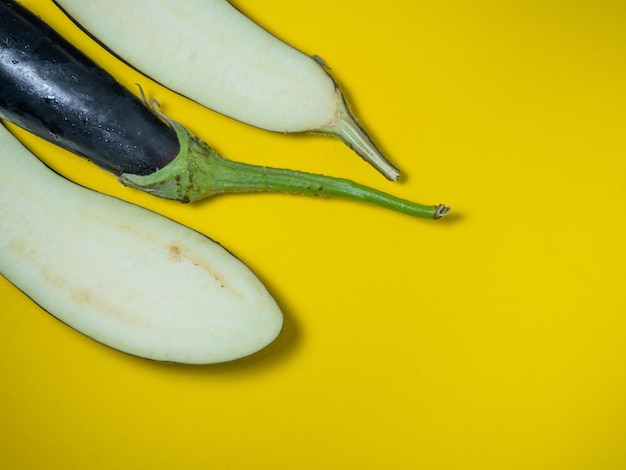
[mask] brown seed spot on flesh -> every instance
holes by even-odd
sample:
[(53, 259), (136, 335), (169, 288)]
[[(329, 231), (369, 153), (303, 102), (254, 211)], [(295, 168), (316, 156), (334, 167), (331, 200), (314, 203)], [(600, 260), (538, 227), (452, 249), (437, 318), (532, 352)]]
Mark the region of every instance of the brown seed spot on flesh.
[(182, 256), (180, 247), (176, 245), (171, 245), (169, 249), (169, 258), (173, 261), (180, 261)]
[(168, 259), (174, 262), (182, 262), (184, 261), (192, 263), (195, 267), (204, 271), (208, 276), (214, 280), (220, 288), (224, 288), (229, 290), (236, 296), (242, 297), (241, 293), (235, 290), (228, 284), (222, 280), (222, 277), (210, 263), (206, 263), (201, 261), (194, 256), (190, 257), (188, 251), (184, 245), (170, 244), (168, 248)]
[(19, 252), (26, 252), (27, 248), (25, 244), (21, 242), (16, 240), (12, 240), (9, 244), (8, 248), (12, 251)]
[(87, 289), (80, 289), (75, 292), (74, 296), (77, 302), (81, 304), (87, 304), (91, 303), (93, 295), (92, 291), (91, 291)]

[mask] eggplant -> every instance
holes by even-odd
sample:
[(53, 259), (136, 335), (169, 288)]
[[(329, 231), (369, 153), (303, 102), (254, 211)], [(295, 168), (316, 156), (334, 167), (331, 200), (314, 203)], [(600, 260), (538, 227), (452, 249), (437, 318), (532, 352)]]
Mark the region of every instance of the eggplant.
[(449, 207), (442, 205), (425, 205), (399, 198), (346, 179), (234, 162), (218, 155), (207, 143), (190, 133), (186, 127), (162, 114), (153, 103), (135, 96), (98, 65), (47, 25), (44, 21), (13, 0), (0, 0), (0, 117), (93, 162), (116, 175), (122, 183), (160, 197), (188, 202), (223, 193), (259, 191), (276, 191), (319, 196), (333, 196), (371, 203), (416, 217), (437, 219), (448, 213)]
[(142, 175), (149, 174), (171, 162), (179, 152), (180, 146), (175, 131), (113, 78), (32, 13), (14, 1), (0, 1), (0, 35), (2, 42), (0, 49), (0, 117), (89, 160), (116, 175), (127, 173)]

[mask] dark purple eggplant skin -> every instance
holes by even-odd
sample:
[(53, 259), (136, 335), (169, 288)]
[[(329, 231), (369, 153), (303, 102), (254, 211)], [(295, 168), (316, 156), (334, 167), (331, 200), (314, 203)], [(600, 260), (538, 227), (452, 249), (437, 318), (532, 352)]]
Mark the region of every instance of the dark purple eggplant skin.
[(104, 169), (118, 175), (123, 173), (141, 175), (150, 174), (171, 162), (178, 154), (180, 146), (175, 131), (138, 98), (83, 53), (53, 30), (41, 19), (14, 1), (0, 0), (0, 117), (38, 136), (87, 159)]

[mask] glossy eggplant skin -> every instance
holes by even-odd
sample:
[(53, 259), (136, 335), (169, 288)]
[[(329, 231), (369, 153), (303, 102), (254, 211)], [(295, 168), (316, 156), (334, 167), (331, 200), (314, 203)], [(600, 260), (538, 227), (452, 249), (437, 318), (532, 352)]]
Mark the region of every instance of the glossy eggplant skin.
[(120, 84), (110, 75), (31, 12), (12, 0), (0, 0), (0, 117), (91, 161), (101, 167), (117, 175), (124, 173), (140, 175), (150, 174), (166, 165), (177, 156), (180, 146), (175, 131), (138, 98)]

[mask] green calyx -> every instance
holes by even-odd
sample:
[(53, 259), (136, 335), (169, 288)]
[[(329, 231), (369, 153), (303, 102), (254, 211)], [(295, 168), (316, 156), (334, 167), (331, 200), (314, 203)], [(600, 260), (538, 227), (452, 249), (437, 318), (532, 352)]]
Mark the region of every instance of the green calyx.
[(124, 185), (139, 189), (159, 197), (176, 200), (183, 202), (191, 202), (209, 196), (214, 185), (212, 169), (215, 165), (214, 160), (220, 157), (206, 143), (195, 136), (179, 123), (162, 115), (161, 116), (176, 132), (180, 146), (180, 150), (177, 156), (166, 166), (148, 175), (137, 175), (125, 173), (118, 178)]

